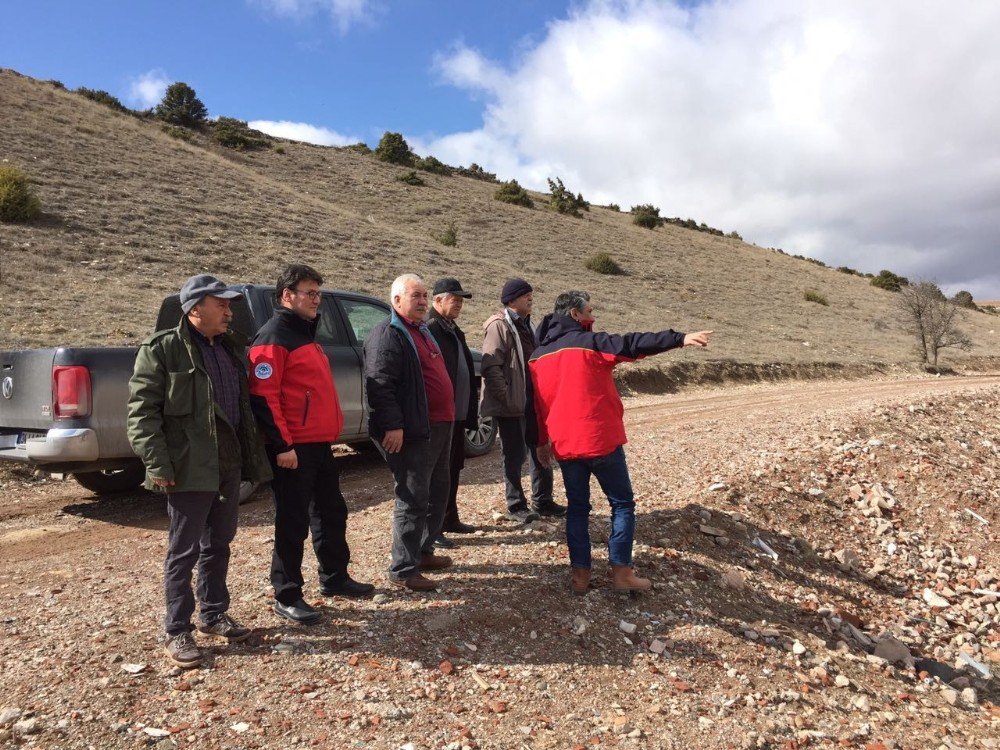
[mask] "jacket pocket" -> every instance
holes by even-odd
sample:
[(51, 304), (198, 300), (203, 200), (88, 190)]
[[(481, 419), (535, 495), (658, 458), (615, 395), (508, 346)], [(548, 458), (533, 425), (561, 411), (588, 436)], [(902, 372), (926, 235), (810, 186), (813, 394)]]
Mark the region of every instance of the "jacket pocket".
[(185, 416), (191, 414), (193, 410), (194, 394), (194, 370), (179, 372), (169, 372), (167, 375), (166, 392), (163, 410), (164, 416)]
[(305, 393), (305, 398), (304, 407), (301, 426), (305, 427), (307, 419), (311, 401), (311, 392), (307, 390)]

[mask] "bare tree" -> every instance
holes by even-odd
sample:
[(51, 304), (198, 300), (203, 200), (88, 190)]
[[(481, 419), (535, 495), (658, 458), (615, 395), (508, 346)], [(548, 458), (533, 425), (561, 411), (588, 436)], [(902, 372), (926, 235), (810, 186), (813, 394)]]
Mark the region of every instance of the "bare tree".
[(937, 367), (939, 352), (946, 348), (957, 348), (967, 352), (972, 346), (971, 339), (957, 327), (964, 318), (964, 312), (952, 301), (948, 300), (937, 285), (932, 282), (924, 281), (901, 287), (897, 301), (897, 307), (904, 326), (916, 339), (918, 352), (922, 358), (922, 362)]

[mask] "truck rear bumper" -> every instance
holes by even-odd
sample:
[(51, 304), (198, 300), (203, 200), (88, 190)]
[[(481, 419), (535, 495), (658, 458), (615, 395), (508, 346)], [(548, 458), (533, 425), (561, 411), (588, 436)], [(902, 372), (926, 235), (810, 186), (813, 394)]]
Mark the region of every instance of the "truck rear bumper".
[(99, 459), (99, 448), (97, 436), (94, 430), (85, 428), (61, 428), (48, 430), (44, 436), (28, 438), (22, 445), (0, 450), (0, 459), (18, 461), (28, 463), (45, 464), (73, 462), (93, 462)]

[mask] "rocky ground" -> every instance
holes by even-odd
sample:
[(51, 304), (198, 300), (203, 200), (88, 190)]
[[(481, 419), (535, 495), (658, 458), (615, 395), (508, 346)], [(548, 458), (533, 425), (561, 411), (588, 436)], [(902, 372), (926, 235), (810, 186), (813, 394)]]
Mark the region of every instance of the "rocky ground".
[(523, 529), (501, 519), (498, 455), (469, 462), (460, 499), (465, 516), (482, 531), (462, 542), (437, 594), (409, 595), (384, 585), (391, 489), (388, 473), (373, 454), (343, 458), (355, 576), (379, 582), (379, 594), (369, 601), (321, 600), (312, 579), (307, 596), (327, 610), (326, 622), (311, 629), (291, 627), (270, 613), (267, 580), (272, 514), (266, 489), (244, 507), (231, 570), (232, 614), (256, 630), (251, 642), (233, 647), (215, 644), (206, 667), (184, 673), (166, 664), (157, 640), (161, 613), (160, 574), (165, 541), (163, 501), (143, 493), (99, 501), (74, 484), (9, 473), (0, 478), (0, 746), (50, 748), (270, 748), (274, 747), (385, 748), (991, 748), (1000, 747), (1000, 586), (997, 546), (1000, 379), (981, 377), (752, 387), (629, 400), (629, 457), (638, 501), (636, 568), (656, 581), (655, 591), (640, 598), (619, 598), (604, 585), (608, 508), (597, 500), (593, 525), (596, 588), (584, 598), (568, 593), (567, 556), (559, 523), (535, 523)]

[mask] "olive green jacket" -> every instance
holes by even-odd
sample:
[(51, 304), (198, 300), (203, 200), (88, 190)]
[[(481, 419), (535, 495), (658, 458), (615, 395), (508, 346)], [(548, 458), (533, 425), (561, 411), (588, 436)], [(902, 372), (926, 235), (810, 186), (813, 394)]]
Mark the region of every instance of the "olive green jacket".
[[(186, 317), (175, 328), (157, 332), (140, 346), (129, 386), (127, 433), (132, 448), (143, 461), (147, 473), (145, 485), (148, 489), (164, 491), (152, 482), (152, 478), (172, 480), (171, 492), (198, 491), (218, 491), (220, 485), (219, 454), (217, 434), (221, 413), (215, 406), (211, 380), (204, 366), (200, 349), (192, 339)], [(222, 337), (222, 344), (233, 357), (242, 375), (240, 403), (241, 422), (238, 436), (241, 450), (242, 478), (254, 482), (262, 482), (271, 479), (271, 472), (254, 416), (250, 408), (247, 378), (248, 364), (243, 345), (231, 331)], [(232, 429), (226, 423), (221, 429)]]

